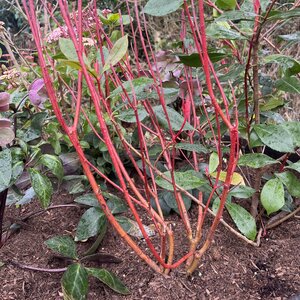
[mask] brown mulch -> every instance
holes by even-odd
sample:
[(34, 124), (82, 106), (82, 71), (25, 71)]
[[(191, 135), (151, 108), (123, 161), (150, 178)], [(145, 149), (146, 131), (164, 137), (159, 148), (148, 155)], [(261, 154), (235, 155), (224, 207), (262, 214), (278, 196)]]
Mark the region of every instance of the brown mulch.
[[(91, 279), (88, 299), (122, 299), (126, 300), (141, 299), (243, 299), (287, 299), (300, 293), (300, 258), (299, 254), (300, 236), (300, 219), (294, 218), (269, 231), (262, 241), (261, 247), (257, 248), (247, 245), (220, 225), (215, 236), (215, 242), (205, 256), (198, 270), (189, 279), (185, 275), (183, 267), (171, 272), (169, 276), (163, 276), (155, 273), (137, 257), (113, 231), (109, 230), (102, 243), (99, 250), (113, 255), (123, 260), (118, 264), (105, 264), (104, 267), (118, 275), (131, 291), (130, 296), (120, 296), (98, 281)], [(57, 235), (74, 235), (77, 223), (85, 209), (73, 207), (56, 209), (28, 219), (18, 233), (14, 233), (0, 250), (0, 264), (12, 260), (20, 263), (42, 268), (51, 268), (58, 267), (53, 261), (54, 254), (44, 245), (44, 240)], [(62, 299), (60, 281), (62, 273), (46, 273), (21, 269), (10, 264), (4, 264), (0, 269), (0, 300), (19, 299), (57, 300)], [(13, 207), (6, 209), (6, 221), (39, 209), (37, 202), (24, 206), (21, 211)], [(180, 234), (180, 226), (178, 229), (177, 251), (182, 255), (186, 251), (184, 236)], [(66, 195), (54, 196), (54, 204), (71, 203), (73, 198)], [(170, 219), (177, 224), (181, 220), (174, 214)], [(87, 245), (81, 244), (78, 250), (86, 249)], [(141, 246), (146, 242), (139, 240)]]

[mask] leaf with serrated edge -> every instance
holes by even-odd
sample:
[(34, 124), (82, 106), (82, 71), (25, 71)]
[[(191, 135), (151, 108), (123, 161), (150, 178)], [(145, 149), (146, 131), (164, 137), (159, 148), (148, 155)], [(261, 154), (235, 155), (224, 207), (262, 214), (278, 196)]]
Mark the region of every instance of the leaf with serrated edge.
[(53, 251), (58, 253), (65, 257), (69, 257), (73, 259), (77, 259), (76, 247), (75, 243), (71, 237), (67, 236), (57, 236), (44, 241), (48, 248), (49, 248)]
[(64, 274), (62, 278), (61, 282), (64, 298), (66, 300), (83, 300), (87, 299), (88, 287), (88, 273), (84, 267), (83, 267), (79, 264), (73, 264), (69, 266), (67, 270)]
[(109, 287), (116, 292), (121, 294), (126, 295), (130, 294), (130, 291), (128, 289), (118, 277), (110, 272), (104, 269), (90, 268), (86, 268), (87, 271), (89, 275), (94, 277), (98, 279)]

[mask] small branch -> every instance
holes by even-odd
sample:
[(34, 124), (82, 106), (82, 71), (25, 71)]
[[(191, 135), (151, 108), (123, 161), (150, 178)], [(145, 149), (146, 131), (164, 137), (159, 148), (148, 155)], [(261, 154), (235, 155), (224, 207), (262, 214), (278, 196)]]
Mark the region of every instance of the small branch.
[(9, 260), (9, 261), (6, 262), (6, 264), (9, 264), (17, 267), (23, 269), (29, 270), (42, 272), (55, 273), (65, 272), (68, 269), (66, 268), (58, 268), (54, 269), (42, 268), (35, 267), (22, 264), (19, 263), (14, 261)]
[(278, 220), (270, 223), (266, 225), (266, 229), (271, 229), (279, 225), (290, 218), (294, 216), (299, 212), (300, 212), (300, 205), (298, 208), (289, 214)]

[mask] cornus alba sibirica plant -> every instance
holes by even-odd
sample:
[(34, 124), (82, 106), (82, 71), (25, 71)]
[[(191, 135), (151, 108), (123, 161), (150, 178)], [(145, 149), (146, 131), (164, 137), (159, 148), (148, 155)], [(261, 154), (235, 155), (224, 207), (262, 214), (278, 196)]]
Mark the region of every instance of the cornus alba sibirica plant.
[[(208, 54), (203, 1), (183, 1), (179, 7), (181, 15), (178, 21), (181, 25), (179, 36), (181, 43), (175, 54), (189, 55), (191, 51), (196, 54), (202, 67), (201, 73), (195, 73), (191, 67), (184, 65), (176, 69), (176, 76), (170, 76), (171, 86), (164, 83), (166, 76), (162, 74), (160, 58), (153, 49), (147, 29), (147, 20), (138, 1), (126, 1), (128, 15), (121, 16), (120, 12), (101, 11), (96, 8), (96, 1), (91, 1), (88, 7), (82, 7), (82, 1), (70, 2), (58, 0), (58, 7), (44, 0), (45, 9), (55, 25), (53, 29), (62, 34), (57, 40), (44, 36), (37, 18), (34, 0), (22, 0), (35, 42), (44, 83), (57, 120), (75, 148), (91, 187), (111, 225), (141, 259), (157, 272), (167, 273), (185, 263), (188, 275), (192, 273), (211, 244), (216, 229), (222, 218), (223, 209), (230, 189), (238, 158), (238, 120), (234, 87), (225, 93)], [(99, 178), (103, 179), (122, 196), (137, 223), (144, 242), (137, 241), (126, 232), (111, 212), (102, 193)], [(80, 140), (82, 124), (87, 124), (97, 140), (105, 143), (117, 180), (113, 180), (101, 171), (90, 156), (86, 155)], [(167, 220), (165, 205), (171, 198), (174, 210), (180, 215), (183, 226), (174, 228)], [(204, 163), (207, 155), (202, 152), (204, 142), (209, 135), (209, 145), (215, 149), (216, 167), (211, 171)], [(225, 128), (230, 140), (229, 151), (224, 162), (221, 147), (221, 128)], [(183, 246), (176, 244), (179, 229), (185, 232), (188, 250), (183, 254)], [(142, 224), (142, 219), (152, 224), (156, 235), (151, 236)], [(192, 200), (198, 218), (192, 221), (188, 209)], [(44, 102), (38, 88), (32, 90), (34, 99), (39, 96), (37, 106)], [(125, 153), (131, 165), (130, 174), (121, 157), (120, 152)], [(208, 114), (206, 107), (208, 98), (214, 114), (213, 119)], [(210, 205), (218, 197), (220, 202), (213, 212)], [(192, 40), (192, 46), (184, 47), (187, 39)], [(153, 158), (153, 145), (159, 150)], [(83, 43), (86, 38), (92, 39), (93, 43)], [(162, 199), (162, 190), (169, 199)], [(179, 64), (174, 54), (173, 64)], [(133, 135), (137, 136), (137, 142), (133, 143)], [(204, 202), (204, 191), (209, 193)], [(96, 121), (91, 119), (92, 112), (96, 117)], [(132, 167), (135, 175), (132, 179)]]

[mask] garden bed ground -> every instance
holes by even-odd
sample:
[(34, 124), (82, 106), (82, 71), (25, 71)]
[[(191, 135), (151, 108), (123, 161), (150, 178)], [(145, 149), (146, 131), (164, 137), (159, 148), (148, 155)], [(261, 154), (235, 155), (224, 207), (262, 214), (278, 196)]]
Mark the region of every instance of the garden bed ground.
[[(300, 293), (300, 258), (299, 254), (300, 236), (300, 219), (294, 218), (271, 230), (262, 240), (261, 247), (257, 248), (247, 245), (228, 232), (221, 224), (218, 228), (213, 246), (205, 256), (200, 267), (190, 279), (186, 277), (182, 268), (172, 272), (166, 277), (155, 273), (143, 263), (139, 261), (133, 253), (113, 231), (109, 230), (102, 244), (100, 251), (106, 252), (121, 258), (122, 262), (118, 264), (107, 264), (103, 266), (117, 274), (132, 292), (130, 296), (121, 296), (113, 292), (108, 288), (95, 280), (90, 281), (89, 299), (122, 299), (126, 300), (137, 299), (279, 299), (287, 299), (292, 296)], [(53, 259), (53, 254), (44, 244), (45, 240), (56, 235), (73, 234), (83, 209), (74, 207), (52, 210), (41, 215), (31, 218), (23, 224), (20, 231), (12, 235), (8, 241), (0, 250), (0, 262), (11, 260), (36, 267), (53, 268), (58, 266)], [(26, 270), (5, 263), (0, 269), (0, 300), (19, 299), (57, 300), (62, 298), (60, 283), (61, 273), (52, 274)], [(72, 198), (66, 195), (54, 196), (54, 204), (72, 203)], [(21, 215), (25, 215), (40, 208), (36, 202), (22, 208)], [(7, 208), (6, 213), (6, 221), (16, 217), (18, 213), (15, 208)], [(175, 215), (171, 217), (173, 223), (179, 222), (179, 218)], [(184, 241), (177, 241), (177, 245), (185, 245)]]

